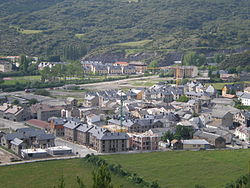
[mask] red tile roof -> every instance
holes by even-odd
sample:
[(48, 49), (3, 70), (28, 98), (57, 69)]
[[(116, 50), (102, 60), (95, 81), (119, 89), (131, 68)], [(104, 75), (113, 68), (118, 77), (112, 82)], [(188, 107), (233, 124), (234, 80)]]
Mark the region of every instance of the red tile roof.
[(45, 129), (49, 127), (49, 123), (48, 123), (44, 121), (35, 119), (32, 119), (25, 122), (28, 124), (28, 125), (37, 127)]

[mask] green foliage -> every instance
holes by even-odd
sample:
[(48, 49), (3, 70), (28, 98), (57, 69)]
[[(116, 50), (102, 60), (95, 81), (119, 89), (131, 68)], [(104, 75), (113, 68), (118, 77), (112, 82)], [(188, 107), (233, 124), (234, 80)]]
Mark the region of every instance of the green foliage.
[(11, 103), (14, 105), (19, 105), (21, 103), (16, 99)]
[(60, 188), (65, 188), (65, 183), (64, 176), (62, 175), (59, 180), (59, 183), (57, 187)]
[(192, 128), (179, 125), (176, 126), (175, 136), (177, 137), (181, 137), (181, 139), (191, 139), (193, 136), (194, 130)]
[(93, 188), (113, 188), (113, 185), (111, 183), (111, 175), (108, 169), (106, 164), (102, 164), (94, 173), (93, 171)]
[(161, 141), (167, 142), (171, 142), (174, 138), (174, 134), (170, 131), (168, 131), (165, 133), (164, 134), (161, 139), (163, 140)]
[(204, 54), (198, 54), (195, 52), (190, 52), (186, 54), (185, 54), (183, 58), (183, 65), (188, 65), (201, 66), (205, 64), (206, 62), (206, 56), (205, 58)]
[(37, 99), (33, 98), (29, 100), (29, 104), (32, 105), (38, 103)]
[[(185, 50), (187, 49), (201, 51), (205, 53), (213, 50), (231, 47), (234, 48), (249, 46), (249, 18), (247, 14), (249, 6), (249, 1), (206, 0), (208, 1), (192, 0), (188, 1), (184, 0), (167, 1), (163, 0), (154, 1), (146, 0), (131, 0), (130, 4), (127, 0), (101, 0), (97, 1), (93, 0), (86, 1), (72, 0), (52, 0), (48, 1), (30, 0), (22, 0), (22, 2), (15, 0), (10, 1), (1, 1), (0, 10), (1, 14), (0, 29), (1, 40), (0, 51), (4, 54), (17, 54), (26, 53), (38, 55), (58, 55), (63, 56), (65, 46), (82, 46), (86, 45), (93, 49), (97, 47), (100, 50), (111, 45), (123, 50), (137, 49), (139, 48), (144, 49), (150, 52), (163, 53), (168, 50)], [(30, 34), (22, 34), (23, 31)], [(79, 34), (85, 35), (79, 38)]]
[(237, 68), (239, 69), (240, 68), (246, 71), (250, 72), (250, 50), (249, 50), (242, 53), (236, 54), (231, 55), (225, 58), (220, 64), (220, 68), (223, 69), (231, 70), (232, 73), (235, 73)]
[(176, 101), (179, 102), (188, 102), (190, 100), (187, 96), (183, 95), (184, 96), (180, 96), (180, 98)]
[[(154, 186), (158, 186), (158, 188), (160, 188), (159, 184), (155, 181), (151, 182), (146, 182), (143, 178), (139, 176), (135, 173), (132, 173), (124, 170), (121, 165), (112, 164), (108, 164), (105, 160), (97, 156), (88, 154), (85, 158), (86, 161), (96, 166), (106, 168), (106, 167), (113, 173), (120, 176), (125, 177), (130, 181), (135, 184), (136, 184), (148, 187)], [(93, 179), (95, 183), (94, 182), (94, 186), (101, 184), (99, 181), (96, 171), (93, 175)], [(108, 180), (110, 179), (108, 178), (107, 178)]]
[(50, 96), (50, 92), (44, 89), (37, 89), (35, 92), (36, 95), (49, 96)]

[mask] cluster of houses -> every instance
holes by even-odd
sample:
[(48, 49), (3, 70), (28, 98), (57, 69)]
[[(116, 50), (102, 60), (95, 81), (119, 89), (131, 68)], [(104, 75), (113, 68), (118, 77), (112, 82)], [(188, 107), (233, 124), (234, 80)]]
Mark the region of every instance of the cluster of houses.
[[(60, 137), (69, 141), (87, 146), (101, 153), (118, 152), (124, 152), (130, 150), (157, 150), (171, 146), (172, 149), (195, 149), (224, 148), (228, 145), (242, 145), (243, 142), (248, 144), (250, 132), (250, 113), (238, 109), (234, 107), (235, 99), (227, 96), (234, 90), (235, 96), (244, 103), (241, 97), (248, 93), (249, 88), (242, 88), (235, 86), (226, 85), (222, 90), (222, 97), (212, 85), (204, 85), (198, 82), (191, 81), (184, 85), (169, 85), (168, 83), (162, 82), (148, 88), (140, 88), (123, 91), (119, 90), (87, 91), (85, 95), (83, 104), (79, 106), (78, 101), (70, 97), (66, 101), (42, 103), (42, 102), (29, 106), (19, 106), (3, 103), (0, 107), (0, 117), (15, 121), (26, 121), (25, 124), (29, 126), (38, 128), (55, 137)], [(170, 140), (167, 144), (161, 141), (164, 134), (169, 131), (174, 134), (177, 126), (187, 127), (193, 130), (192, 139), (186, 140)], [(16, 143), (21, 143), (22, 137), (13, 138), (9, 143), (8, 148), (11, 147), (11, 142)], [(36, 146), (45, 147), (40, 143), (35, 138)], [(183, 95), (188, 100), (182, 101)], [(54, 146), (48, 142), (48, 146)]]

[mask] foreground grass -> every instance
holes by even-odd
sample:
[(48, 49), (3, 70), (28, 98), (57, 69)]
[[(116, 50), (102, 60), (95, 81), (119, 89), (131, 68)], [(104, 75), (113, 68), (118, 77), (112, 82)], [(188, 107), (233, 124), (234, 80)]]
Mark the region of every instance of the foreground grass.
[[(223, 187), (228, 183), (235, 180), (240, 176), (247, 173), (248, 166), (248, 162), (250, 159), (250, 150), (223, 150), (221, 151), (202, 151), (196, 152), (190, 151), (168, 152), (143, 153), (139, 154), (127, 154), (105, 155), (100, 157), (105, 159), (110, 163), (114, 163), (121, 164), (125, 170), (136, 173), (147, 181), (157, 180), (160, 184), (162, 188), (194, 188), (194, 184), (199, 184), (204, 185), (208, 188), (219, 188)], [(64, 173), (66, 184), (66, 188), (76, 188), (76, 183), (75, 179), (78, 175), (83, 181), (87, 187), (91, 187), (92, 183), (92, 177), (91, 173), (94, 168), (80, 159), (75, 159), (71, 160), (65, 160), (42, 162), (2, 167), (0, 167), (0, 179), (1, 185), (5, 188), (50, 188), (57, 184), (59, 177)], [(123, 188), (134, 188), (138, 187), (128, 181), (124, 178), (113, 176), (114, 185), (123, 185)]]
[[(12, 166), (0, 167), (0, 172), (1, 176), (0, 177), (1, 187), (6, 188), (52, 188), (58, 185), (58, 181), (63, 173), (65, 180), (66, 188), (77, 188), (76, 180), (76, 176), (78, 176), (82, 179), (84, 183), (88, 188), (92, 186), (92, 172), (94, 169), (90, 164), (86, 164), (82, 159), (73, 159), (71, 160), (63, 160), (43, 162), (39, 162), (30, 164), (26, 164), (16, 165)], [(128, 182), (124, 179), (116, 176), (112, 176), (112, 179), (115, 185), (123, 185), (123, 188), (129, 188), (138, 187)]]
[(247, 173), (248, 166), (248, 162), (250, 159), (250, 150), (224, 150), (222, 151), (203, 151), (195, 152), (191, 151), (169, 152), (162, 152), (148, 153), (125, 155), (116, 155), (102, 156), (110, 163), (117, 163), (122, 165), (127, 170), (136, 173), (145, 178), (146, 181), (158, 180), (159, 184), (163, 187), (184, 188), (194, 188), (195, 184), (200, 184), (205, 186), (208, 188), (224, 187), (228, 183), (237, 179), (238, 177)]

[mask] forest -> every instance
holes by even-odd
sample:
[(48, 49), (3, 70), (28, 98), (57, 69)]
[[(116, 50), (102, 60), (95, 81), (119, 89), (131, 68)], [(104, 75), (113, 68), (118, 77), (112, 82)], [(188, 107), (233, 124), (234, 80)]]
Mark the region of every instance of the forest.
[(36, 0), (0, 0), (0, 55), (15, 55), (24, 54), (38, 56), (46, 56), (55, 55), (64, 56), (65, 46), (74, 46), (71, 48), (81, 48), (86, 47), (88, 54), (99, 53), (105, 51), (122, 51), (127, 54), (135, 54), (139, 52), (153, 52), (160, 57), (164, 54), (175, 51), (194, 51), (207, 53), (223, 49), (227, 49), (246, 48), (250, 46), (250, 32), (249, 28), (250, 22), (250, 1), (246, 0), (134, 0), (48, 0), (44, 1)]

